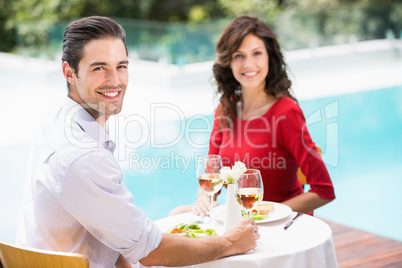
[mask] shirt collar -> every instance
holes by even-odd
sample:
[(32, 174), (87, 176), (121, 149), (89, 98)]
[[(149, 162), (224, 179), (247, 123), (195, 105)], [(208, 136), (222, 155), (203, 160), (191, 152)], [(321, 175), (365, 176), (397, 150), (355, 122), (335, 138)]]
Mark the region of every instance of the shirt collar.
[(113, 153), (115, 147), (115, 143), (109, 139), (108, 127), (106, 123), (104, 128), (79, 104), (73, 100), (68, 97), (64, 104), (63, 108), (63, 112), (75, 122), (79, 125), (82, 130), (105, 147), (107, 149)]

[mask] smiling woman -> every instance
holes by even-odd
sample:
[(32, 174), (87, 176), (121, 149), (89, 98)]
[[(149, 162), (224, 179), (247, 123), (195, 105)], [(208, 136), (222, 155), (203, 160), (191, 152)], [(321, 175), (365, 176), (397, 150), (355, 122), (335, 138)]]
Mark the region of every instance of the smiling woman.
[[(233, 53), (230, 65), (235, 79), (241, 84), (243, 97), (251, 90), (256, 90), (261, 92), (267, 97), (264, 92), (265, 82), (265, 78), (267, 77), (269, 69), (268, 63), (269, 61), (269, 57), (266, 49), (263, 40), (252, 34), (248, 34), (244, 39), (237, 51)], [(243, 118), (247, 119), (244, 115)]]
[[(263, 200), (278, 202), (288, 205), (294, 211), (312, 214), (314, 210), (330, 202), (335, 198), (334, 189), (328, 172), (306, 127), (304, 115), (291, 91), (291, 83), (288, 78), (285, 61), (276, 36), (266, 24), (254, 17), (240, 16), (229, 23), (221, 35), (216, 48), (218, 58), (213, 67), (213, 72), (217, 87), (217, 92), (220, 96), (220, 103), (215, 113), (208, 154), (221, 156), (225, 160), (224, 165), (231, 166), (237, 161), (241, 161), (250, 169), (260, 170), (264, 186)], [(205, 202), (205, 197), (200, 191), (196, 203), (189, 209), (188, 205), (175, 209), (175, 213), (183, 212), (191, 209), (197, 215), (208, 215), (210, 210)], [(306, 176), (311, 187), (310, 191), (304, 192), (301, 184), (297, 177), (297, 171), (299, 167)]]

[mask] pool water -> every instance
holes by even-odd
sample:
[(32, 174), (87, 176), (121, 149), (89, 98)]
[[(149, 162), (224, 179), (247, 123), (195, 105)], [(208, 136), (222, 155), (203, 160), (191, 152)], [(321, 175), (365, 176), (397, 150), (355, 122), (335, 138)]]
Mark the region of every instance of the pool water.
[[(335, 222), (394, 239), (402, 241), (402, 155), (400, 151), (402, 147), (402, 86), (310, 100), (300, 101), (300, 105), (306, 117), (308, 129), (313, 139), (323, 150), (323, 157), (334, 184), (337, 199), (325, 206), (316, 210), (315, 215)], [(196, 198), (197, 184), (194, 160), (198, 155), (207, 153), (209, 136), (211, 129), (212, 115), (187, 118), (183, 120), (175, 120), (158, 123), (154, 129), (154, 145), (149, 142), (128, 150), (125, 158), (121, 160), (125, 175), (125, 184), (134, 196), (134, 203), (143, 210), (153, 221), (167, 216), (170, 210), (181, 204), (192, 204)], [(138, 135), (138, 129), (126, 129), (126, 135)], [(225, 191), (217, 198), (220, 203), (225, 203)]]
[[(301, 106), (305, 114), (309, 114), (318, 107), (322, 107), (336, 100), (339, 104), (339, 118), (330, 118), (339, 124), (339, 163), (334, 166), (326, 164), (334, 184), (337, 197), (335, 201), (322, 208), (317, 210), (317, 216), (366, 231), (402, 241), (402, 156), (400, 152), (402, 148), (402, 87), (384, 89), (320, 99), (303, 102)], [(317, 144), (325, 144), (325, 139), (317, 123), (317, 127), (311, 125), (311, 134)]]

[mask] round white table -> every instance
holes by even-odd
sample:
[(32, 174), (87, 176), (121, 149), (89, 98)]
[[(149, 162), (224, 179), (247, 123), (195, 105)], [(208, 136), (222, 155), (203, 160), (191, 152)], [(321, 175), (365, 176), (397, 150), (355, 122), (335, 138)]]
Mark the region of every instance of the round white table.
[[(245, 254), (227, 257), (218, 260), (191, 266), (194, 268), (222, 268), (226, 267), (235, 268), (262, 268), (264, 267), (295, 268), (321, 268), (325, 267), (329, 268), (338, 267), (336, 257), (332, 235), (332, 231), (328, 225), (320, 219), (304, 214), (298, 217), (292, 225), (285, 231), (283, 226), (297, 214), (293, 211), (289, 216), (283, 219), (272, 222), (264, 223), (259, 223), (259, 232), (261, 235), (257, 248)], [(190, 213), (186, 213), (161, 219), (155, 222), (163, 233), (170, 228), (179, 223), (188, 223), (194, 221), (198, 217)], [(214, 228), (219, 234), (223, 234), (223, 223), (216, 221), (212, 223), (203, 225), (199, 224), (203, 228)]]

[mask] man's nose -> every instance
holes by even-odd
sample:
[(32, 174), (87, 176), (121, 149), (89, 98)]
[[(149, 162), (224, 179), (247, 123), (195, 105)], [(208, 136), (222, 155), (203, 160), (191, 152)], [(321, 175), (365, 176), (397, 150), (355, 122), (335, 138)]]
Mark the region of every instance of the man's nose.
[(117, 87), (120, 83), (119, 74), (118, 76), (118, 71), (116, 69), (112, 69), (107, 72), (107, 84), (111, 86)]

